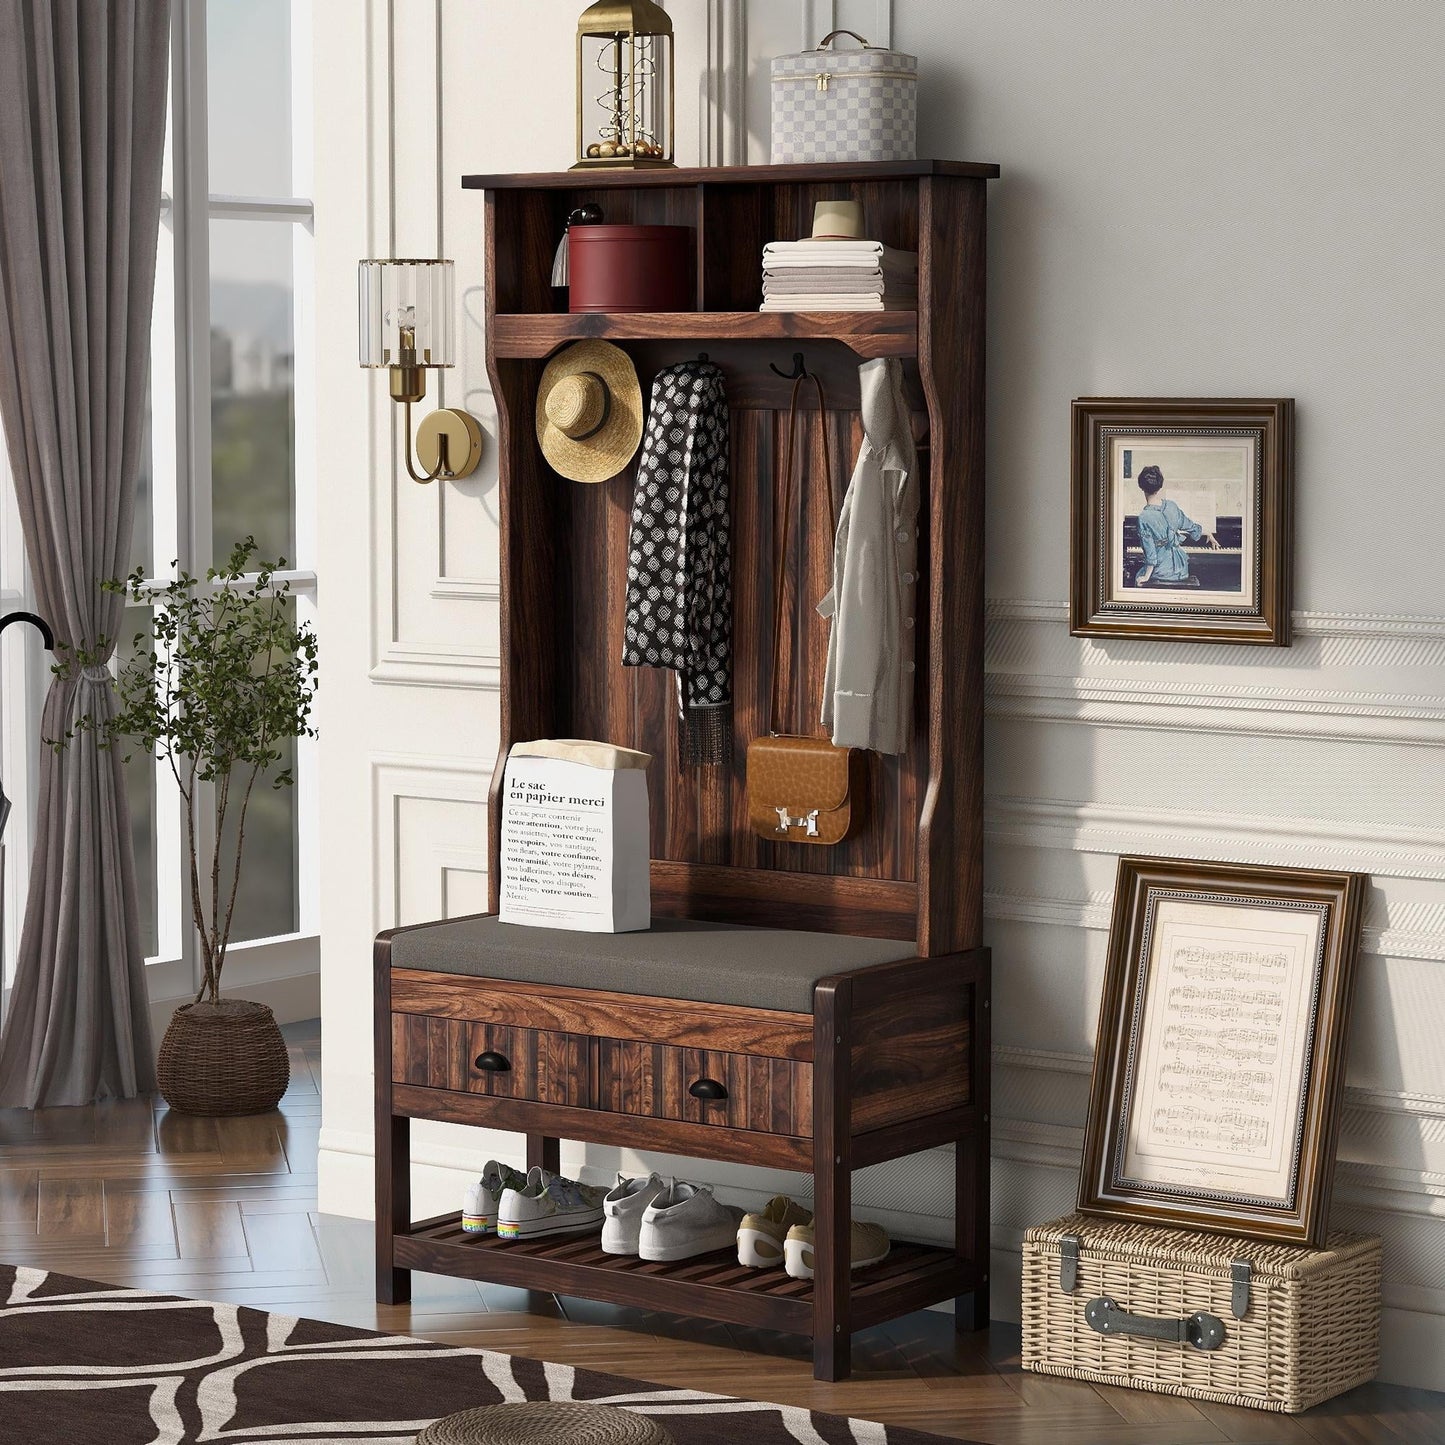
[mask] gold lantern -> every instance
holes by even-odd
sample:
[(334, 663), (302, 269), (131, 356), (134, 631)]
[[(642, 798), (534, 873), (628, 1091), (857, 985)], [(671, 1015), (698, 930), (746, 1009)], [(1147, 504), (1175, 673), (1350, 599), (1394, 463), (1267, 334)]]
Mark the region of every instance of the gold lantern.
[(639, 169), (673, 166), (674, 90), (673, 25), (667, 13), (651, 0), (599, 0), (582, 13), (577, 26), (577, 113), (575, 170), (618, 168)]

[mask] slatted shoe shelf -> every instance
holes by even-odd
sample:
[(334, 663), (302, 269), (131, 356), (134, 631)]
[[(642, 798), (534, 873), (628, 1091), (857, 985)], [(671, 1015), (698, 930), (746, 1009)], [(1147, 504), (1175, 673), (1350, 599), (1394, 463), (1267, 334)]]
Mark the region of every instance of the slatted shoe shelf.
[[(414, 1225), (398, 1244), (397, 1259), (413, 1268), (518, 1287), (569, 1294), (616, 1304), (638, 1306), (641, 1296), (637, 1281), (648, 1280), (647, 1307), (756, 1327), (810, 1334), (814, 1307), (813, 1281), (791, 1278), (782, 1268), (758, 1269), (739, 1266), (735, 1250), (715, 1251), (678, 1262), (649, 1262), (636, 1257), (604, 1254), (595, 1234), (510, 1240), (463, 1232), (458, 1214), (449, 1214)], [(952, 1249), (897, 1241), (886, 1260), (854, 1273), (852, 1292), (852, 1327), (859, 1330), (896, 1316), (893, 1296), (921, 1278), (938, 1278), (953, 1265)]]

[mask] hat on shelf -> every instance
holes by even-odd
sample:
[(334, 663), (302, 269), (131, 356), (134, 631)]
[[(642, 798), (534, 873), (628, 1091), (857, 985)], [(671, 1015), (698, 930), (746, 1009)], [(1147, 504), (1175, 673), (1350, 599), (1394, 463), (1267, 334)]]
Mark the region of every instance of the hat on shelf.
[(844, 239), (849, 240), (861, 239), (863, 235), (862, 222), (862, 203), (850, 200), (824, 200), (816, 203), (811, 239), (818, 240)]
[(602, 482), (620, 473), (636, 452), (644, 430), (641, 386), (631, 359), (618, 346), (598, 340), (583, 340), (568, 347), (547, 362), (537, 391), (536, 426), (539, 445), (548, 464), (563, 477), (586, 483)]

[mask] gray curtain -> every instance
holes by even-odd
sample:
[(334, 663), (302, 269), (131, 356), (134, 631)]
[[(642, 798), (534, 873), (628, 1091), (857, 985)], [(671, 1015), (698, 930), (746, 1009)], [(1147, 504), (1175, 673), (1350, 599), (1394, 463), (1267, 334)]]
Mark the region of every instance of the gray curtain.
[[(39, 610), (62, 643), (89, 651), (116, 635), (122, 621), (122, 599), (101, 591), (100, 581), (126, 571), (145, 418), (149, 344), (165, 118), (170, 0), (0, 0), (0, 405)], [(59, 753), (43, 749), (35, 851), (15, 984), (0, 1046), (0, 1107), (78, 1104), (153, 1090), (154, 1066), (121, 757), (86, 731)], [(116, 703), (105, 667), (53, 681), (43, 710), (42, 737), (62, 737), (78, 716), (110, 716)]]

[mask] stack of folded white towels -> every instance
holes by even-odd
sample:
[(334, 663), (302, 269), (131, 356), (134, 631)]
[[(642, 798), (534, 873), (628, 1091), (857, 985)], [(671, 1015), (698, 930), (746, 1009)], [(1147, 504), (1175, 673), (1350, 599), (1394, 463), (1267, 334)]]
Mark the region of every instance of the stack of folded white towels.
[(873, 311), (917, 308), (918, 254), (890, 248), (877, 241), (842, 239), (805, 240), (767, 243), (763, 256), (763, 312)]

